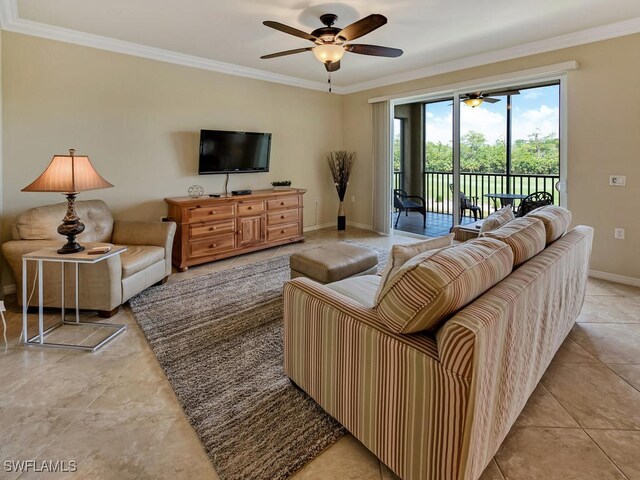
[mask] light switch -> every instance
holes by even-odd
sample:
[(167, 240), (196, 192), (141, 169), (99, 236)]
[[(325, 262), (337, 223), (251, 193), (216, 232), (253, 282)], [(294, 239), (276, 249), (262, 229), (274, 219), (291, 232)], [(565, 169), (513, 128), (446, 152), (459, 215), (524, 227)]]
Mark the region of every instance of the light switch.
[(609, 180), (609, 185), (612, 186), (620, 186), (622, 187), (626, 186), (626, 176), (622, 175), (610, 175)]

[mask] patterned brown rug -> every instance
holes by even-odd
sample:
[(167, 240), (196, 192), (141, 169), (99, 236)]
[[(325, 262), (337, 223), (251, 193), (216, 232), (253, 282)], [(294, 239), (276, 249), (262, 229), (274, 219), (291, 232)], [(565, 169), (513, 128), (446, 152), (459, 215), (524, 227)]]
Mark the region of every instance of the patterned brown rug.
[(131, 309), (167, 376), (188, 418), (201, 440), (221, 480), (259, 479), (270, 480), (285, 479), (345, 434), (344, 429), (305, 394), (292, 386), (283, 369), (282, 287), (289, 278), (289, 255), (149, 289), (129, 301)]

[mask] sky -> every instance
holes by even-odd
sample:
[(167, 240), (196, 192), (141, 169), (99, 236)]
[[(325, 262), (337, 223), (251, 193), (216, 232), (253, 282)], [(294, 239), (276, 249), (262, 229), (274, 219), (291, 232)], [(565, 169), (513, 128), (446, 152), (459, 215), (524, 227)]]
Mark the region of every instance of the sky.
[[(518, 95), (512, 95), (512, 130), (513, 140), (522, 139), (528, 139), (529, 135), (537, 130), (543, 135), (553, 134), (559, 137), (559, 85), (524, 90)], [(461, 130), (462, 136), (471, 131), (483, 133), (491, 145), (499, 138), (506, 139), (506, 97), (496, 97), (502, 100), (493, 104), (485, 103), (473, 109), (461, 102)], [(452, 111), (451, 100), (427, 104), (425, 121), (426, 135), (426, 140), (436, 143), (452, 144)]]

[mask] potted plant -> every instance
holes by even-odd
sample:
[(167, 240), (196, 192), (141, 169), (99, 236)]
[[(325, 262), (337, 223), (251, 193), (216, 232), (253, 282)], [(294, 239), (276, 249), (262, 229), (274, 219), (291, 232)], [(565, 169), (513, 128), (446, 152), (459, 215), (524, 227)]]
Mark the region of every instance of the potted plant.
[(339, 151), (334, 151), (327, 154), (327, 158), (328, 162), (340, 201), (337, 220), (337, 226), (338, 230), (346, 230), (346, 218), (344, 208), (344, 200), (351, 173), (354, 160), (356, 155), (355, 152)]
[(286, 190), (290, 190), (292, 181), (287, 180), (285, 181), (277, 181), (271, 182), (273, 189), (273, 190), (277, 191)]

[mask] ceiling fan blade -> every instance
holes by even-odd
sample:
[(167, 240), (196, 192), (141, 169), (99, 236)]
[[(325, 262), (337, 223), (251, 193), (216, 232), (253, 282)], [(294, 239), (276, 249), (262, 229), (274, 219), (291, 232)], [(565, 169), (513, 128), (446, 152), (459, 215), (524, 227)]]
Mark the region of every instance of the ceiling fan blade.
[(264, 21), (263, 23), (264, 25), (282, 32), (298, 37), (314, 42), (318, 39), (315, 36), (297, 29), (278, 22), (272, 21)]
[(359, 54), (376, 56), (389, 57), (395, 58), (401, 56), (404, 52), (400, 49), (392, 48), (373, 45), (359, 44), (350, 44), (345, 46), (345, 50), (350, 52)]
[(340, 61), (335, 61), (337, 62), (327, 62), (324, 64), (327, 71), (328, 72), (334, 72), (340, 69)]
[(492, 104), (496, 103), (502, 100), (499, 99), (490, 97), (489, 97), (482, 97), (482, 100), (485, 102)]
[(313, 50), (314, 47), (309, 47), (307, 48), (302, 48), (284, 51), (279, 52), (261, 56), (260, 58), (263, 59), (268, 59), (300, 53)]
[(351, 24), (340, 31), (336, 37), (340, 37), (345, 41), (350, 41), (365, 35), (387, 23), (387, 18), (379, 14), (372, 14)]

